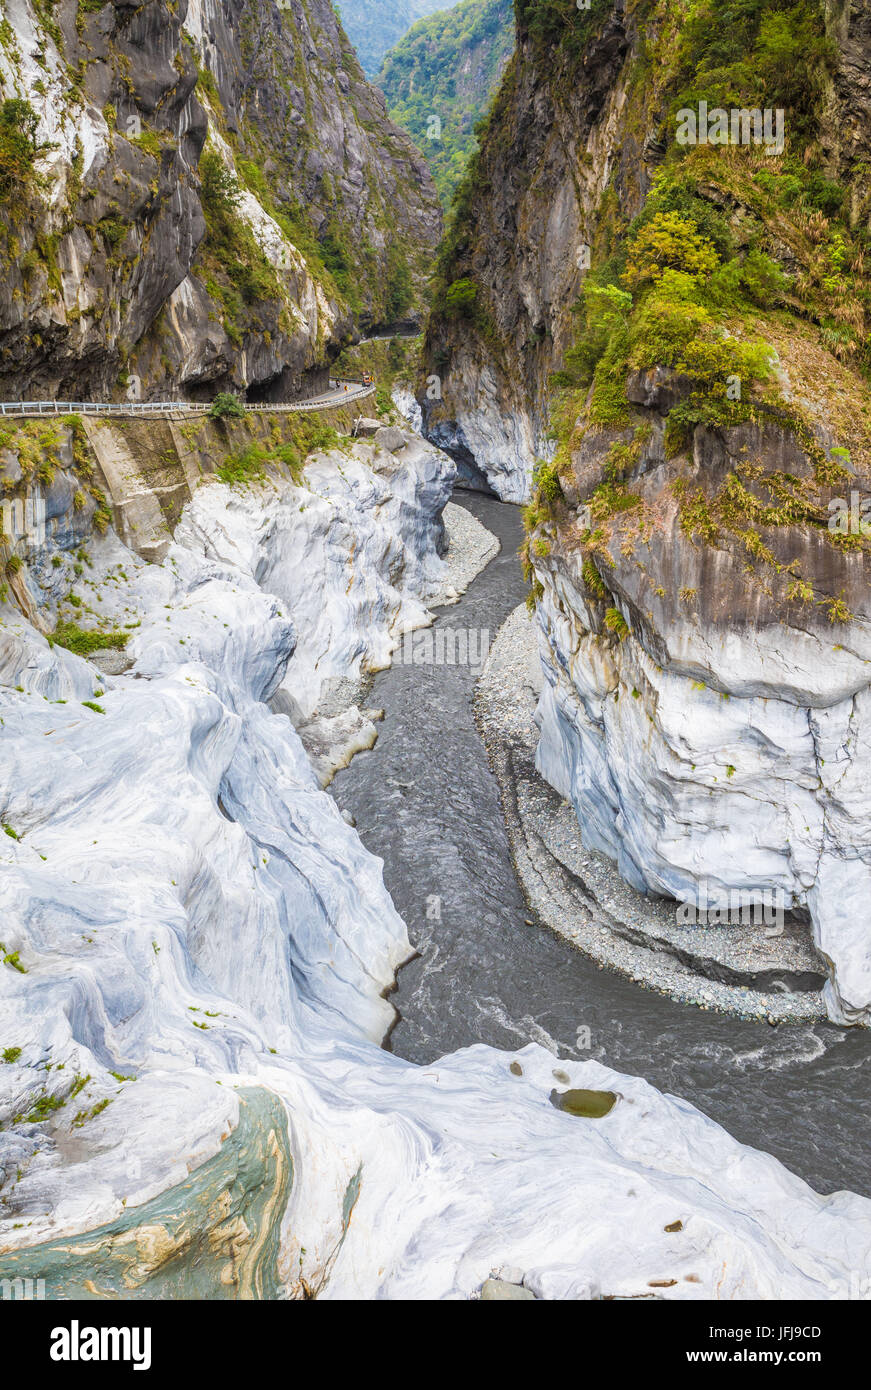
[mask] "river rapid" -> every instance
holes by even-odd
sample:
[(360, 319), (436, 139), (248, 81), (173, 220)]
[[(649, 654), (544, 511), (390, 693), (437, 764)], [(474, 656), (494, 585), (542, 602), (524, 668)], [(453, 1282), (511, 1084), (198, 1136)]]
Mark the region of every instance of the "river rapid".
[[(365, 846), (384, 860), (384, 879), (419, 955), (401, 971), (393, 1001), (401, 1014), (389, 1044), (397, 1054), (421, 1064), (476, 1041), (511, 1050), (534, 1040), (561, 1058), (592, 1057), (691, 1101), (742, 1141), (773, 1154), (822, 1194), (846, 1188), (871, 1196), (871, 1033), (823, 1024), (773, 1027), (681, 1005), (596, 965), (532, 918), (515, 875), (495, 781), (472, 713), (475, 671), (467, 665), (395, 665), (375, 677), (368, 702), (386, 709), (377, 744), (336, 777), (331, 787), (339, 805), (353, 814)], [(451, 628), (486, 629), (492, 637), (526, 593), (517, 556), (522, 537), (520, 509), (487, 497), (460, 492), (453, 499), (469, 509), (501, 541), (501, 551), (471, 585), (459, 604), (441, 611), (437, 623)], [(589, 1029), (590, 1048), (579, 1049), (579, 1029)]]

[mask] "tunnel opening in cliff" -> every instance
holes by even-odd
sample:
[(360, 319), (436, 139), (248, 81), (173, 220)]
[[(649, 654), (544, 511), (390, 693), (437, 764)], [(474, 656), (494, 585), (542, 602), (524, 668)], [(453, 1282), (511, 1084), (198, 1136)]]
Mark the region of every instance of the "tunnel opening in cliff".
[(246, 399), (249, 404), (264, 404), (279, 403), (300, 399), (309, 399), (328, 392), (330, 379), (329, 366), (319, 364), (300, 373), (286, 366), (278, 373), (264, 380), (251, 383), (246, 390)]

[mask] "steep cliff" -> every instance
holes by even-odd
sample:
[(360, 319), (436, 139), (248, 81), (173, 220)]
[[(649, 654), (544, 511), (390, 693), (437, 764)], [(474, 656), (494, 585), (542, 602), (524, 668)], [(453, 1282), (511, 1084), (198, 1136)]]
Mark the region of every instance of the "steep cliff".
[(507, 498), (532, 493), (525, 560), (539, 612), (546, 685), (540, 708), (539, 768), (575, 804), (585, 842), (612, 855), (636, 888), (722, 909), (770, 894), (809, 913), (817, 943), (830, 962), (829, 1011), (846, 1022), (871, 1018), (871, 955), (861, 907), (871, 886), (871, 809), (862, 774), (869, 729), (871, 428), (869, 333), (869, 9), (815, 3), (710, 5), (596, 4), (584, 15), (557, 0), (518, 5), (518, 52), (493, 114), (473, 176), (461, 191), (441, 267), (440, 308), (426, 340), (427, 374), (441, 377), (442, 400), (423, 400), (430, 431)]
[[(583, 287), (619, 247), (628, 224), (645, 208), (656, 170), (681, 166), (683, 186), (734, 223), (729, 248), (742, 254), (768, 236), (768, 250), (788, 272), (825, 276), (828, 218), (861, 226), (868, 218), (868, 5), (828, 3), (711, 6), (696, 0), (684, 12), (645, 0), (594, 0), (586, 11), (567, 0), (517, 0), (517, 56), (508, 69), (474, 165), (458, 192), (441, 257), (438, 293), (427, 340), (427, 373), (440, 378), (425, 404), (432, 434), (475, 469), (506, 499), (528, 497), (534, 459), (553, 456), (552, 377), (576, 339)], [(786, 158), (752, 147), (741, 165), (738, 149), (678, 146), (676, 111), (707, 97), (709, 106), (780, 108), (787, 110)], [(851, 332), (841, 305), (830, 343), (840, 356)], [(795, 214), (818, 214), (816, 231), (789, 230)], [(816, 318), (836, 319), (831, 301)]]
[[(524, 500), (535, 458), (548, 452), (549, 376), (573, 338), (572, 306), (583, 282), (577, 256), (588, 235), (586, 228), (611, 177), (614, 152), (623, 135), (614, 117), (625, 101), (619, 79), (629, 46), (618, 11), (599, 29), (590, 18), (592, 13), (564, 4), (559, 12), (557, 34), (533, 38), (521, 13), (517, 19), (517, 47), (493, 106), (480, 150), (457, 193), (440, 262), (440, 283), (427, 338), (428, 374), (439, 377), (440, 391), (424, 402), (429, 430), (464, 463), (472, 467), (506, 500)], [(576, 30), (590, 43), (564, 51), (564, 36)], [(638, 163), (633, 142), (626, 163)]]
[(243, 0), (198, 0), (192, 5), (61, 2), (49, 7), (15, 0), (0, 29), (0, 193), (4, 206), (0, 303), (0, 394), (5, 396), (136, 397), (207, 394), (226, 386), (280, 399), (321, 383), (329, 357), (354, 328), (414, 314), (440, 224), (435, 192), (422, 158), (387, 118), (382, 95), (367, 84), (328, 0), (294, 0), (287, 6)]

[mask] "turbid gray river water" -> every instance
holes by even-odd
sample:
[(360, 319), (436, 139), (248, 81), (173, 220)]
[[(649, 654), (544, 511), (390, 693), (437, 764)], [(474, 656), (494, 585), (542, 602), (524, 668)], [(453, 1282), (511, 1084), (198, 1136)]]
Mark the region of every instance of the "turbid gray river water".
[[(826, 1025), (770, 1027), (678, 1004), (599, 967), (543, 927), (524, 925), (531, 915), (515, 876), (496, 783), (472, 714), (474, 673), (467, 665), (396, 665), (374, 679), (370, 702), (386, 710), (377, 745), (337, 776), (331, 786), (339, 805), (354, 814), (364, 844), (384, 860), (385, 881), (420, 956), (402, 970), (394, 1002), (402, 1015), (389, 1044), (397, 1054), (423, 1064), (446, 1052), (480, 1041), (508, 1050), (539, 1041), (562, 1057), (592, 1056), (622, 1071), (643, 1076), (660, 1089), (687, 1098), (741, 1140), (773, 1154), (823, 1194), (845, 1187), (871, 1196), (871, 1033)], [(525, 593), (517, 555), (522, 536), (519, 508), (462, 492), (456, 498), (501, 540), (502, 550), (470, 587), (460, 604), (443, 611), (438, 621), (452, 628), (487, 629), (492, 636)], [(591, 1049), (577, 1051), (578, 1028), (590, 1028)]]

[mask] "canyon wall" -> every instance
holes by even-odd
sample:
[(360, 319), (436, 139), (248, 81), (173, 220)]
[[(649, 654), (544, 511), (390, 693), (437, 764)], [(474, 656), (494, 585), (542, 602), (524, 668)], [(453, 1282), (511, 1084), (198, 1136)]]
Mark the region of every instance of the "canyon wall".
[[(419, 389), (430, 435), (505, 500), (528, 500), (535, 460), (554, 455), (551, 375), (561, 368), (577, 333), (577, 306), (590, 270), (612, 255), (625, 228), (641, 211), (675, 134), (674, 89), (694, 60), (679, 65), (682, 19), (651, 0), (594, 0), (583, 13), (569, 0), (546, 0), (541, 4), (516, 0), (517, 47), (481, 138), (481, 150), (457, 194), (441, 256), (439, 288), (426, 334), (425, 375), (439, 377), (439, 394)], [(826, 72), (815, 136), (826, 178), (841, 179), (854, 221), (869, 225), (868, 153), (869, 99), (867, 68), (871, 15), (867, 0), (821, 2), (812, 6), (814, 38), (826, 35), (833, 51)], [(744, 37), (740, 13), (703, 6), (699, 26)], [(706, 167), (700, 179), (716, 206), (735, 199), (730, 211), (742, 216), (734, 186), (717, 191), (717, 175)], [(796, 265), (788, 244), (779, 248), (785, 265)], [(770, 84), (771, 106), (787, 99)], [(763, 5), (749, 7), (757, 27)], [(459, 282), (467, 294), (449, 294)]]
[[(592, 225), (605, 189), (612, 183), (624, 201), (627, 217), (637, 211), (648, 186), (655, 152), (627, 135), (620, 118), (626, 103), (626, 70), (641, 43), (638, 19), (627, 19), (621, 2), (591, 39), (581, 59), (565, 57), (551, 44), (533, 43), (523, 22), (518, 22), (516, 51), (494, 103), (479, 154), (458, 193), (443, 252), (441, 272), (446, 292), (438, 297), (428, 327), (425, 352), (428, 373), (440, 379), (441, 399), (422, 398), (430, 436), (475, 471), (504, 501), (527, 501), (534, 460), (550, 454), (549, 377), (573, 339), (572, 308), (582, 285), (581, 251), (592, 238)], [(473, 300), (452, 305), (449, 289), (459, 282), (473, 286)]]
[(212, 396), (218, 388), (245, 391), (259, 399), (287, 399), (324, 385), (330, 359), (358, 326), (415, 316), (441, 223), (437, 200), (425, 163), (405, 135), (389, 122), (381, 93), (368, 85), (328, 0), (293, 0), (287, 5), (208, 0), (191, 4), (81, 4), (66, 0), (50, 8), (12, 0), (0, 37), (0, 192), (6, 212), (0, 250), (4, 272), (0, 298), (0, 395), (6, 398), (123, 399)]
[[(424, 375), (440, 378), (441, 401), (420, 392), (428, 434), (503, 498), (528, 499), (525, 561), (539, 617), (546, 686), (540, 705), (539, 770), (575, 805), (585, 843), (611, 854), (630, 883), (646, 892), (721, 909), (768, 895), (805, 914), (830, 970), (829, 1013), (841, 1022), (871, 1021), (871, 948), (861, 906), (871, 885), (871, 810), (864, 789), (869, 693), (869, 531), (862, 509), (871, 497), (868, 277), (871, 207), (867, 162), (869, 18), (868, 5), (694, 7), (686, 16), (658, 3), (595, 3), (585, 16), (556, 0), (547, 5), (518, 4), (518, 53), (491, 115), (476, 169), (453, 210), (425, 352)], [(723, 106), (723, 124), (715, 136), (708, 121)]]

